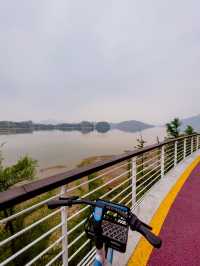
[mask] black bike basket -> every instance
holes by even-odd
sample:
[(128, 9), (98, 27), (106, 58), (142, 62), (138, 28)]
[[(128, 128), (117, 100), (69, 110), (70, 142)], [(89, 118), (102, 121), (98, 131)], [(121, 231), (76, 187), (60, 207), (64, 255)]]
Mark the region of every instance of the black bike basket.
[[(108, 247), (113, 248), (113, 249), (123, 253), (126, 252), (126, 249), (128, 237), (128, 229), (129, 227), (126, 221), (122, 218), (117, 217), (110, 214), (105, 214), (101, 224), (102, 232), (101, 238), (103, 241), (107, 246)], [(85, 225), (85, 230), (87, 235), (89, 239), (94, 239), (95, 236), (94, 231), (92, 216), (90, 216)]]

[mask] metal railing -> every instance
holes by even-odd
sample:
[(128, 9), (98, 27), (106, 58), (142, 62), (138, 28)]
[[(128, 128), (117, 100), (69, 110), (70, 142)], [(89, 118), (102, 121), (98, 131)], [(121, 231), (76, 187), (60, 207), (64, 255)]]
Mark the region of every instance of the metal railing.
[(84, 224), (90, 211), (90, 207), (73, 207), (69, 209), (65, 207), (52, 211), (48, 210), (46, 203), (50, 200), (58, 197), (61, 195), (76, 195), (84, 198), (97, 199), (95, 198), (107, 199), (124, 204), (134, 209), (139, 205), (150, 189), (180, 162), (200, 148), (199, 134), (195, 134), (190, 136), (186, 136), (143, 148), (143, 149), (126, 153), (120, 156), (116, 156), (109, 160), (101, 162), (65, 173), (40, 180), (18, 187), (13, 188), (0, 194), (0, 265), (49, 265), (80, 265), (78, 266), (90, 265), (94, 258), (95, 250), (91, 242), (87, 239), (84, 229)]

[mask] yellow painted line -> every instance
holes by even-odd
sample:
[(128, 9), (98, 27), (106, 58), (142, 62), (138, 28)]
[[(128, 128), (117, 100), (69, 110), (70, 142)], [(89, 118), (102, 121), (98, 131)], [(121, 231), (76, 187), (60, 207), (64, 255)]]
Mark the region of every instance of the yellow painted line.
[[(197, 157), (186, 169), (182, 174), (165, 198), (160, 205), (153, 217), (150, 223), (150, 224), (153, 228), (153, 232), (158, 235), (160, 231), (166, 217), (171, 207), (177, 196), (177, 195), (183, 186), (185, 182), (190, 175), (191, 173), (194, 169), (200, 162), (200, 157)], [(153, 249), (153, 247), (142, 237), (138, 243), (136, 247), (131, 256), (127, 265), (130, 266), (146, 266), (150, 256)]]

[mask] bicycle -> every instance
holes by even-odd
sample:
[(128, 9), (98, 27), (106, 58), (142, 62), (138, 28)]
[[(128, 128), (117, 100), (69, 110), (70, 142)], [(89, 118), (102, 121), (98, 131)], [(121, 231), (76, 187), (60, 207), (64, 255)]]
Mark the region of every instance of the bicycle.
[(128, 239), (128, 232), (129, 228), (134, 231), (136, 231), (143, 235), (149, 242), (153, 246), (156, 248), (160, 248), (162, 243), (161, 239), (157, 236), (151, 232), (152, 228), (137, 218), (137, 216), (131, 212), (130, 208), (124, 205), (104, 200), (98, 199), (96, 201), (92, 201), (88, 199), (83, 199), (76, 197), (71, 197), (67, 198), (61, 197), (57, 200), (52, 200), (47, 204), (49, 209), (53, 209), (58, 207), (65, 206), (71, 207), (73, 205), (80, 204), (84, 204), (88, 205), (92, 207), (92, 211), (87, 220), (85, 224), (85, 230), (86, 234), (89, 239), (94, 240), (96, 248), (96, 254), (93, 266), (99, 266), (112, 265), (113, 257), (113, 251), (115, 250), (119, 252), (125, 253)]

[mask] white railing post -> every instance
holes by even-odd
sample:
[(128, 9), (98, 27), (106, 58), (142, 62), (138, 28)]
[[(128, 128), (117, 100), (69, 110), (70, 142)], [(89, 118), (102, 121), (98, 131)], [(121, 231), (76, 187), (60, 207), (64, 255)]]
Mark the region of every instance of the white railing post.
[(184, 138), (184, 152), (183, 150), (184, 156), (184, 160), (186, 157), (186, 152), (187, 142), (187, 138)]
[[(62, 265), (64, 266), (68, 266), (68, 244), (67, 227), (67, 207), (62, 207), (61, 210), (61, 214), (62, 230), (62, 238), (63, 236), (62, 245), (62, 252), (63, 250), (62, 259)], [(61, 189), (61, 195), (63, 196), (65, 194), (66, 190), (65, 186), (62, 186)]]
[(174, 168), (177, 164), (177, 151), (178, 143), (179, 142), (175, 141), (175, 146), (174, 159)]
[(199, 148), (199, 136), (197, 134), (196, 139), (196, 152)]
[(161, 149), (161, 178), (165, 177), (164, 176), (164, 166), (165, 152), (165, 146), (163, 145)]
[(191, 155), (193, 152), (193, 137), (191, 137)]
[(131, 163), (132, 175), (131, 177), (132, 181), (132, 208), (136, 202), (136, 170), (137, 172), (136, 165), (136, 158), (138, 157), (134, 157), (131, 159)]

